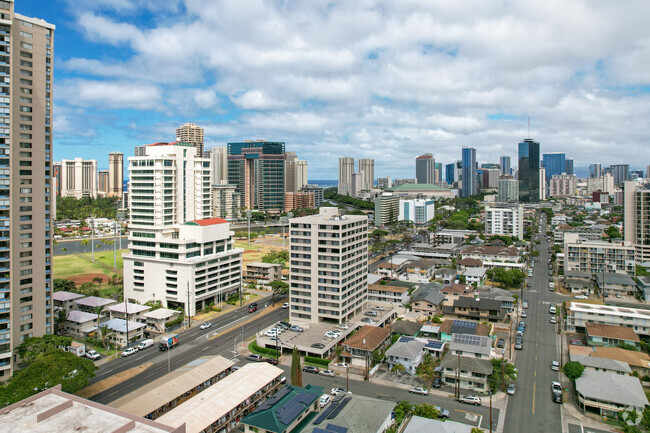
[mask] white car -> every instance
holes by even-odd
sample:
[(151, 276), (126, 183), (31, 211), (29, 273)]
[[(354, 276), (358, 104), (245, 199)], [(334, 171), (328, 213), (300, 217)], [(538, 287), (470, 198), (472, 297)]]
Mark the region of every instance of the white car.
[(283, 309), (288, 309), (289, 307), (289, 303), (284, 303), (282, 306)]
[(349, 366), (348, 364), (341, 362), (340, 363), (336, 363), (333, 365), (344, 368), (348, 368)]
[(560, 365), (558, 361), (552, 361), (551, 364), (551, 370), (555, 371), (559, 371), (560, 367)]
[(345, 389), (338, 387), (337, 388), (333, 388), (331, 391), (331, 395), (335, 396), (339, 394), (340, 393), (344, 393), (353, 394), (350, 392), (345, 390)]
[(466, 395), (459, 398), (459, 401), (463, 403), (477, 405), (475, 406), (481, 405), (481, 400), (478, 396), (470, 395)]
[(527, 315), (526, 311), (522, 311), (521, 313), (521, 317), (524, 318), (528, 317), (527, 316)]
[(384, 307), (382, 306), (375, 306), (373, 307), (375, 310), (384, 311)]
[(207, 329), (211, 327), (211, 322), (203, 322), (205, 323), (201, 324), (200, 329), (203, 330)]
[(335, 376), (335, 372), (331, 370), (323, 370), (319, 372), (319, 374), (325, 376), (329, 377), (333, 377)]
[(90, 350), (86, 352), (85, 356), (93, 361), (98, 360), (101, 358), (100, 354), (94, 350)]
[(417, 387), (409, 389), (410, 394), (411, 393), (423, 395), (428, 395), (429, 393), (430, 392), (426, 389), (421, 387)]
[(559, 382), (553, 381), (552, 384), (552, 392), (556, 392), (561, 393), (562, 391), (562, 386)]
[(345, 324), (338, 324), (337, 327), (338, 328), (345, 330), (349, 329), (349, 326)]
[(123, 357), (127, 357), (138, 352), (137, 348), (131, 347), (132, 348), (127, 348), (122, 354)]
[(280, 333), (273, 329), (271, 329), (265, 332), (265, 336), (270, 337), (275, 337), (279, 336)]
[(588, 299), (588, 296), (584, 295), (579, 295), (575, 296), (575, 299), (582, 299), (580, 300)]

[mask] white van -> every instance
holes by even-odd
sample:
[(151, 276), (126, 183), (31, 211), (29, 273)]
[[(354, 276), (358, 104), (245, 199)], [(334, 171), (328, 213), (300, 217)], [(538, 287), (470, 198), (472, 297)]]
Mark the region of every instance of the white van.
[(154, 343), (153, 339), (146, 339), (148, 340), (144, 340), (138, 344), (137, 348), (138, 350), (142, 350), (150, 347), (154, 345)]
[(330, 396), (326, 394), (324, 394), (320, 397), (319, 402), (319, 404), (321, 408), (326, 406), (330, 401)]
[(553, 305), (552, 304), (549, 308), (549, 313), (554, 314), (556, 313), (556, 307)]

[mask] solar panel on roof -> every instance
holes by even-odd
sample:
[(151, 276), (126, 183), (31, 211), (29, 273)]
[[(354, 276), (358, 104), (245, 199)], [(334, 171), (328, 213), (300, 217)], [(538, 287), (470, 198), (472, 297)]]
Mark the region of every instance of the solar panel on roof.
[(326, 428), (328, 431), (336, 433), (347, 433), (348, 429), (348, 428), (332, 424), (328, 424)]
[(305, 392), (301, 392), (299, 395), (300, 398), (299, 401), (306, 404), (307, 405), (309, 405), (313, 402), (318, 398), (317, 394)]
[(435, 341), (429, 340), (426, 345), (425, 347), (435, 349), (441, 349), (443, 345), (443, 343), (439, 341)]
[(305, 408), (302, 404), (298, 403), (288, 407), (285, 406), (282, 411), (278, 411), (278, 416), (281, 422), (286, 425), (290, 424)]
[(312, 431), (312, 433), (331, 433), (327, 430), (325, 430), (321, 428), (314, 428)]
[(327, 418), (327, 419), (331, 419), (335, 418), (351, 399), (352, 398), (348, 397), (341, 401), (341, 402), (330, 414)]
[(325, 420), (325, 419), (338, 405), (338, 401), (334, 400), (318, 417), (313, 423), (314, 425), (318, 425)]
[(414, 340), (414, 337), (405, 336), (401, 336), (399, 339), (400, 342), (406, 343)]

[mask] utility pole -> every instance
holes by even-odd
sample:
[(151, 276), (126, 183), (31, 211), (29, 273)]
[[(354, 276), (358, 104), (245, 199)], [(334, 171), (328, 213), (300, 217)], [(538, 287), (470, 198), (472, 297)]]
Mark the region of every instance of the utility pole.
[(250, 219), (252, 215), (252, 211), (247, 209), (246, 216), (248, 223), (248, 244), (250, 247)]
[(369, 380), (368, 375), (368, 356), (367, 343), (365, 338), (364, 337), (363, 342), (365, 346), (365, 372), (364, 376), (366, 381)]
[(125, 315), (126, 321), (125, 319), (126, 330), (126, 334), (127, 348), (129, 345), (129, 338), (128, 319), (128, 303), (125, 297), (124, 296), (125, 311)]
[(457, 389), (456, 396), (458, 398), (460, 398), (460, 361), (461, 363), (460, 356), (460, 351), (458, 351), (458, 360), (457, 377), (457, 381), (456, 385)]
[(117, 256), (117, 241), (116, 237), (117, 225), (117, 220), (115, 220), (114, 223), (114, 237), (113, 241), (114, 247), (114, 270), (117, 271), (116, 254)]
[(490, 427), (489, 429), (490, 433), (492, 433), (492, 392), (490, 389), (489, 398), (490, 403), (489, 414), (489, 423)]
[(190, 320), (190, 299), (189, 284), (189, 280), (187, 283), (187, 307), (188, 329), (191, 327)]
[(346, 392), (349, 392), (349, 367), (350, 366), (346, 367)]
[(91, 217), (91, 261), (94, 262), (94, 217)]

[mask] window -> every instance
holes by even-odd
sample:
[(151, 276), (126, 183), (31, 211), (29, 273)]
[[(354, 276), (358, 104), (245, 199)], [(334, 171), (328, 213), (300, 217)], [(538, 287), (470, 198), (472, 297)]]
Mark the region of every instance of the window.
[(22, 57), (29, 58), (33, 58), (32, 53), (24, 51), (20, 51), (20, 56)]
[(20, 66), (29, 67), (33, 67), (32, 61), (20, 60)]
[(22, 97), (21, 95), (20, 100), (20, 102), (23, 103), (32, 103), (32, 98), (30, 97)]
[(21, 87), (20, 90), (21, 93), (28, 94), (32, 94), (32, 89)]
[(33, 27), (32, 23), (22, 20), (20, 20), (20, 25), (24, 27), (31, 28)]
[(32, 80), (31, 80), (20, 78), (20, 84), (28, 85), (32, 85)]
[(28, 39), (32, 39), (33, 38), (33, 34), (26, 32), (22, 32), (21, 30), (20, 35), (20, 36)]
[(25, 42), (21, 42), (20, 45), (21, 48), (29, 49), (33, 49), (33, 45)]
[(30, 77), (32, 76), (32, 72), (28, 70), (20, 69), (20, 75)]

